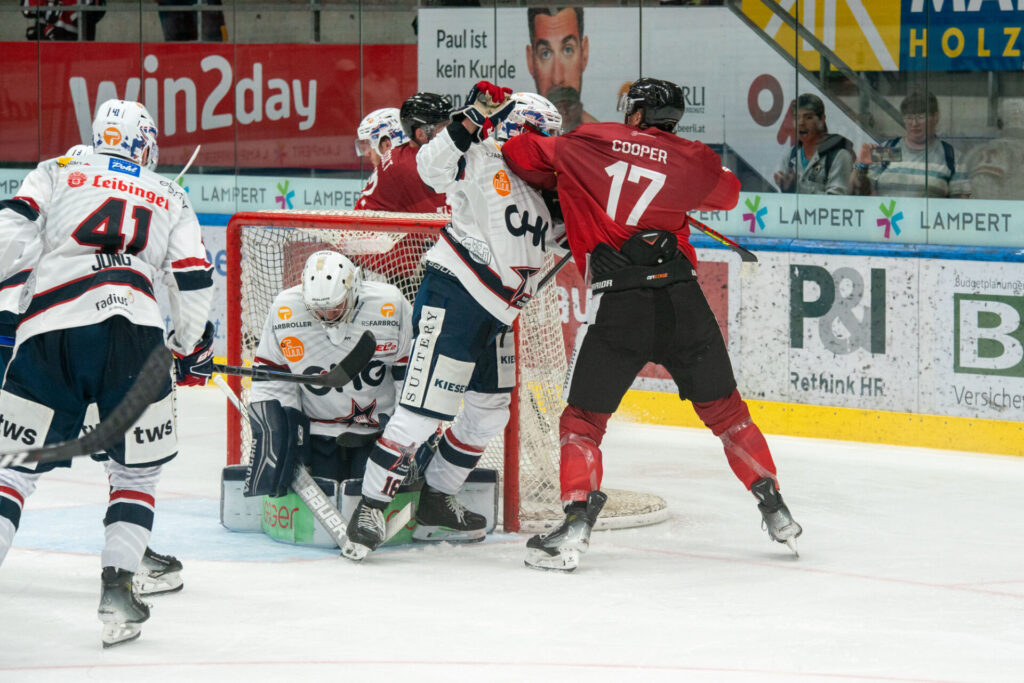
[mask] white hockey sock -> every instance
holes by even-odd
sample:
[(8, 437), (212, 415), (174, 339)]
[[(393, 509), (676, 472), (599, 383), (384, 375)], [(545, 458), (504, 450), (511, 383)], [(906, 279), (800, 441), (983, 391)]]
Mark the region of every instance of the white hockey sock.
[(125, 522), (115, 522), (105, 527), (105, 534), (106, 542), (101, 555), (101, 566), (106, 567), (110, 566), (132, 572), (136, 572), (150, 537), (150, 530), (139, 525)]
[(0, 516), (0, 564), (1, 566), (7, 553), (13, 542), (13, 538), (16, 531), (13, 523), (8, 519)]
[(484, 448), (463, 443), (453, 436), (451, 427), (444, 434), (439, 444), (437, 453), (428, 466), (425, 475), (427, 485), (434, 489), (450, 494), (458, 492), (482, 455)]

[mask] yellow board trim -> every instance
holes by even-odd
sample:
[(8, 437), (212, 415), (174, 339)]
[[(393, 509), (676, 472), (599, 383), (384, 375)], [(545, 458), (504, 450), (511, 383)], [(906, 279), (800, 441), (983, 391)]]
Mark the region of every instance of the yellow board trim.
[[(833, 439), (1007, 455), (1024, 456), (1024, 423), (971, 418), (881, 411), (750, 400), (746, 400), (753, 419), (764, 433), (804, 437)], [(680, 401), (675, 394), (645, 391), (628, 391), (616, 415), (632, 422), (689, 427), (704, 427), (688, 402)]]

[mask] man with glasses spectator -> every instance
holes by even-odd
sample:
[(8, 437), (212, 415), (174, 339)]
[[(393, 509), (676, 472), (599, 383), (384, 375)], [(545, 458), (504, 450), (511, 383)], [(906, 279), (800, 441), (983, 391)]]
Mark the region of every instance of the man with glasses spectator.
[(868, 195), (951, 198), (968, 198), (972, 193), (970, 182), (960, 156), (949, 142), (940, 139), (936, 134), (939, 117), (937, 98), (931, 93), (912, 92), (901, 102), (900, 109), (906, 129), (905, 136), (887, 140), (880, 145), (864, 144), (860, 149), (851, 180), (853, 194)]

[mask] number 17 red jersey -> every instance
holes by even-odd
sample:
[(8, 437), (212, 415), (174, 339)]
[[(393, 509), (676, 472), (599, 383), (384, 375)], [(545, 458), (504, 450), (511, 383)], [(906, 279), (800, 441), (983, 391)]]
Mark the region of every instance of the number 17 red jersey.
[(581, 270), (586, 256), (602, 241), (618, 249), (631, 234), (647, 229), (658, 229), (676, 234), (680, 249), (692, 264), (696, 264), (696, 252), (690, 243), (685, 213), (694, 210), (725, 210), (733, 208), (738, 202), (740, 182), (728, 169), (723, 168), (718, 155), (705, 145), (652, 127), (642, 130), (619, 123), (595, 123), (582, 125), (564, 136), (549, 137), (526, 131), (510, 140), (501, 148), (504, 158), (513, 171), (532, 184), (548, 189), (557, 187), (570, 247)]

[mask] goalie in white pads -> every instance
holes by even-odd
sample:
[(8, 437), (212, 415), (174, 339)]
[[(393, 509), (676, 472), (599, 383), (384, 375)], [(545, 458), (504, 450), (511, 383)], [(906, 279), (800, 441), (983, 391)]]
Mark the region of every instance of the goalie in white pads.
[[(362, 271), (343, 255), (330, 250), (316, 252), (307, 258), (300, 284), (283, 291), (275, 299), (266, 320), (254, 362), (254, 366), (296, 374), (321, 374), (349, 354), (366, 329), (376, 337), (376, 352), (368, 364), (344, 387), (334, 388), (271, 380), (254, 380), (250, 405), (271, 433), (256, 428), (251, 462), (244, 489), (245, 495), (285, 495), (296, 463), (307, 465), (312, 475), (338, 481), (362, 477), (371, 448), (394, 410), (398, 390), (405, 375), (412, 337), (412, 308), (396, 286), (385, 283), (362, 280)], [(308, 423), (309, 444), (295, 444), (289, 425)]]
[[(43, 241), (43, 248), (21, 295), (15, 351), (0, 391), (0, 451), (65, 441), (79, 435), (89, 402), (96, 402), (101, 420), (120, 403), (153, 347), (163, 342), (164, 325), (153, 293), (153, 278), (161, 276), (167, 284), (175, 330), (167, 342), (174, 352), (178, 383), (204, 383), (212, 369), (213, 326), (206, 321), (212, 297), (212, 269), (206, 259), (199, 224), (183, 190), (153, 172), (157, 158), (157, 130), (148, 112), (137, 102), (111, 100), (100, 105), (93, 127), (94, 154), (42, 164), (29, 174), (15, 198), (4, 202), (0, 218), (0, 243)], [(101, 557), (101, 598), (98, 613), (104, 625), (104, 647), (137, 638), (150, 609), (136, 597), (132, 584), (152, 529), (155, 489), (162, 465), (176, 455), (177, 446), (170, 376), (164, 393), (126, 434), (122, 445), (109, 450), (110, 500), (104, 521), (106, 541)], [(38, 477), (57, 464), (0, 469), (0, 562), (10, 548), (25, 499), (34, 491)]]
[[(452, 122), (418, 152), (416, 163), (424, 183), (446, 194), (452, 209), (452, 221), (425, 257), (426, 272), (414, 304), (415, 341), (399, 405), (369, 458), (363, 483), (362, 496), (350, 522), (343, 556), (359, 561), (383, 541), (383, 511), (408, 471), (417, 449), (436, 429), (440, 420), (459, 419), (444, 432), (437, 451), (425, 470), (425, 485), (421, 494), (414, 539), (432, 541), (477, 541), (485, 536), (485, 518), (463, 507), (455, 496), (479, 460), (487, 443), (505, 427), (509, 413), (510, 392), (515, 382), (515, 348), (510, 326), (534, 292), (534, 275), (541, 269), (554, 237), (550, 213), (540, 194), (509, 173), (500, 155), (500, 141), (518, 133), (526, 124), (550, 134), (558, 132), (562, 121), (554, 105), (538, 95), (517, 94), (482, 81), (471, 91), (465, 107), (452, 113)], [(494, 137), (484, 137), (487, 129), (496, 125)]]

